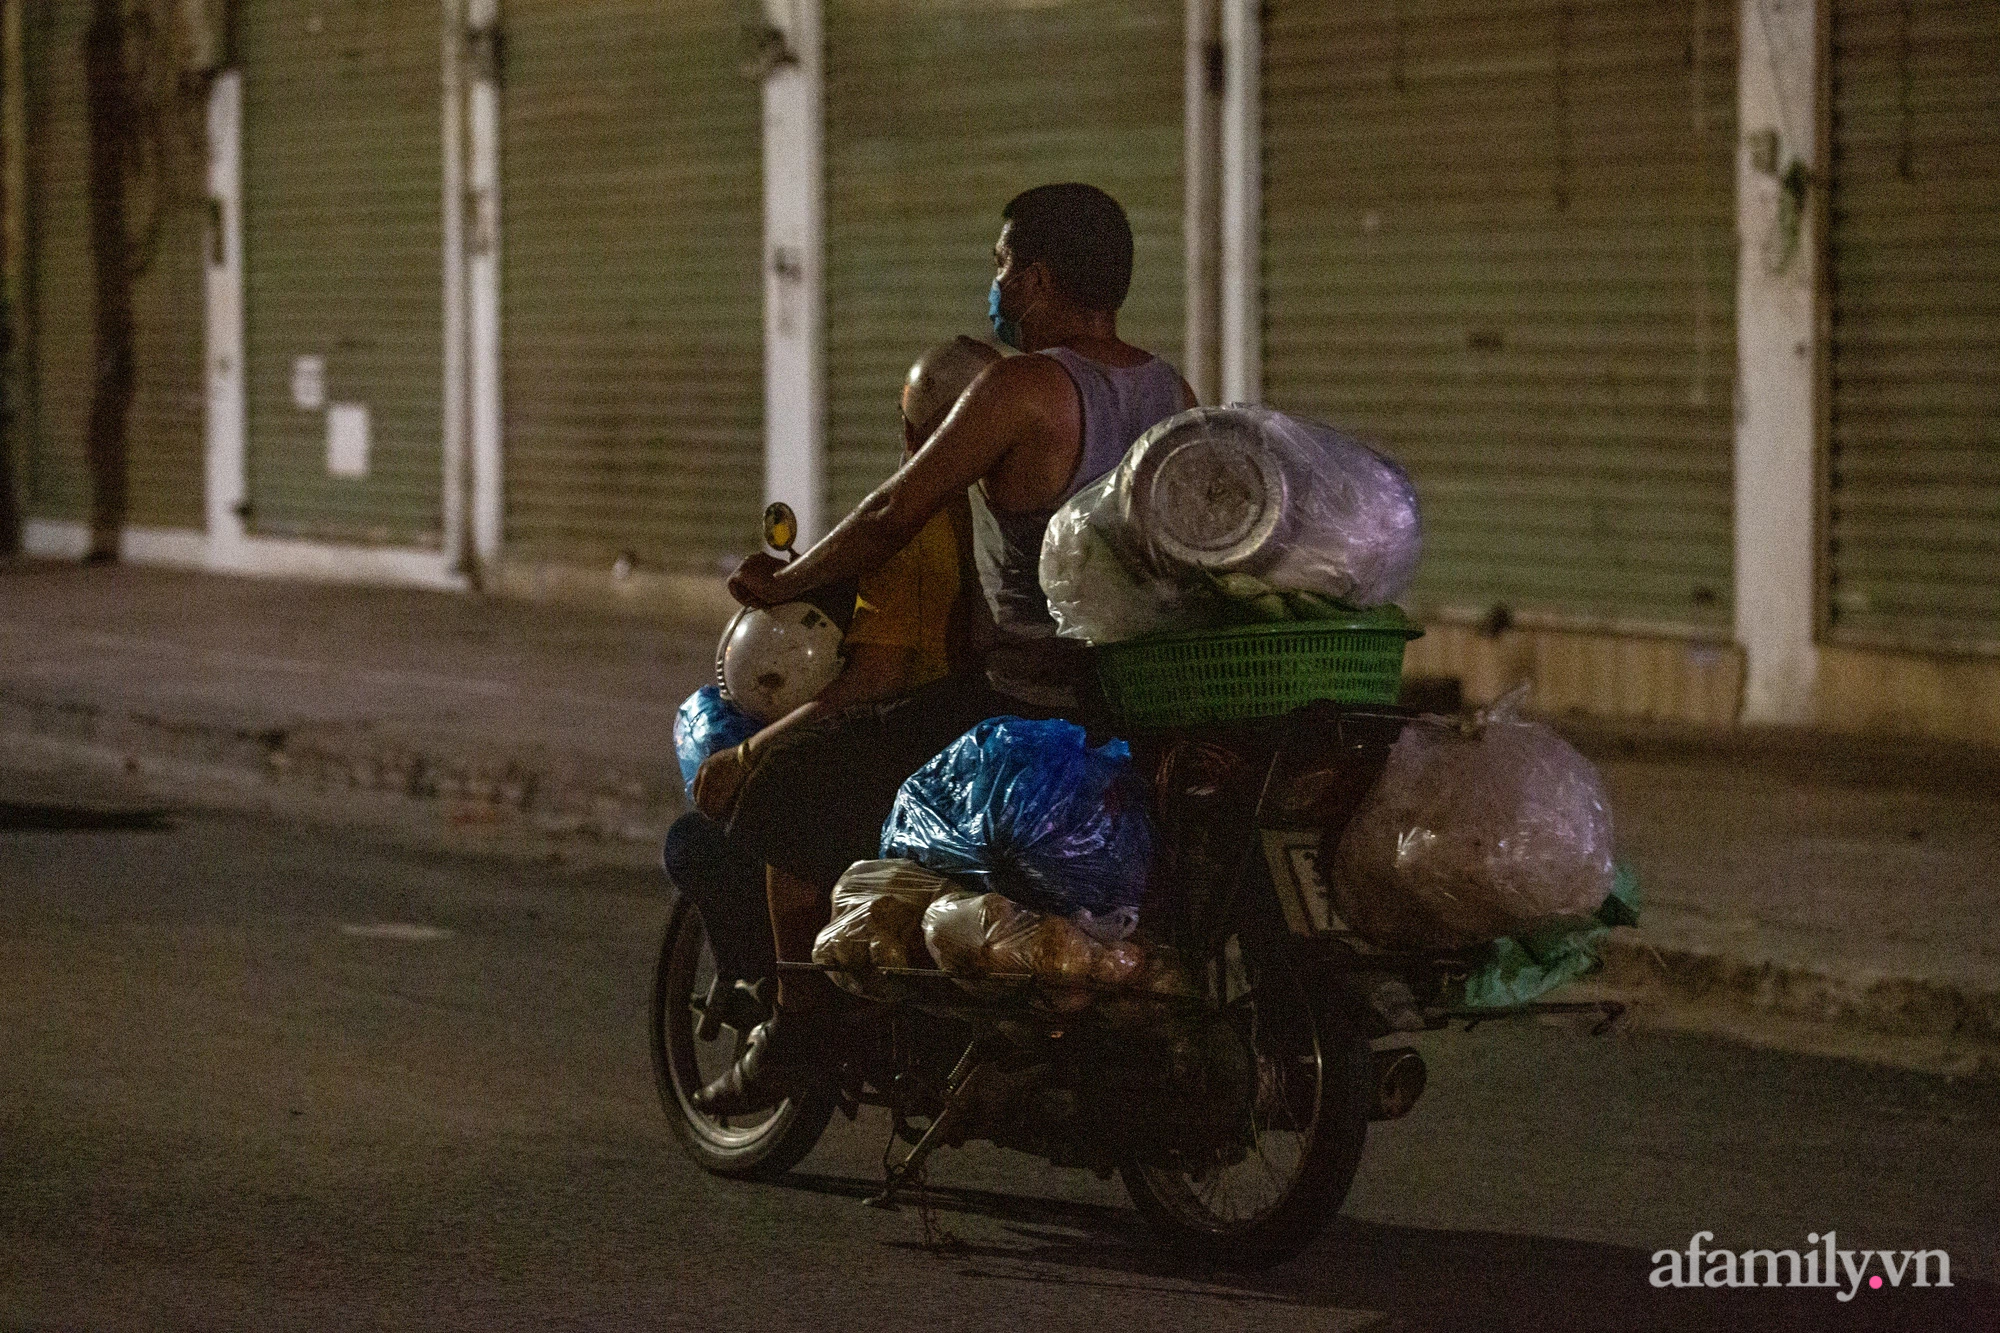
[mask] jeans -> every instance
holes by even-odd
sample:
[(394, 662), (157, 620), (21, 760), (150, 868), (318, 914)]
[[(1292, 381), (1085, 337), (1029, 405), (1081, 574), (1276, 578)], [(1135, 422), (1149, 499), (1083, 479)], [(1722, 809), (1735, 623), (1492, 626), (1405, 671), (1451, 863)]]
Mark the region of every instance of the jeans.
[(732, 844), (717, 824), (699, 812), (689, 812), (674, 823), (667, 833), (662, 854), (663, 867), (674, 888), (697, 907), (705, 924), (719, 974), (725, 979), (757, 980), (775, 975), (775, 950), (766, 898), (765, 864)]

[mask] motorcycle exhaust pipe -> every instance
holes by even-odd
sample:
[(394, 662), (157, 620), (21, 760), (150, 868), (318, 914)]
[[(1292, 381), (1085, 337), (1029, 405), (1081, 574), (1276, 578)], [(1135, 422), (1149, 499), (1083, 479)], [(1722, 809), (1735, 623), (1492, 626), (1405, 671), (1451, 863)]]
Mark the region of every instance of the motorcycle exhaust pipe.
[(1400, 1118), (1410, 1111), (1427, 1086), (1426, 1064), (1416, 1050), (1406, 1048), (1373, 1051), (1374, 1101), (1370, 1119), (1385, 1120)]

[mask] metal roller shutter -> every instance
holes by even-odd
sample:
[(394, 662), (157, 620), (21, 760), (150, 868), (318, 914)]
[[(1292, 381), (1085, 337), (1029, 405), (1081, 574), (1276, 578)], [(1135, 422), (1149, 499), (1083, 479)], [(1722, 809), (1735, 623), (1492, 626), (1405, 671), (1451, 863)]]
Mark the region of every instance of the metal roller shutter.
[(1985, 649), (2000, 647), (2000, 14), (1989, 0), (1837, 0), (1833, 7), (1831, 253), (1833, 298), (1832, 427), (1830, 470), (1830, 630), (1835, 639), (1910, 647)]
[(608, 564), (623, 551), (654, 567), (713, 573), (722, 558), (758, 549), (762, 486), (761, 88), (742, 71), (744, 6), (727, 0), (661, 6), (647, 1), (509, 0), (505, 7), (503, 307), (506, 543), (510, 556)]
[[(264, 533), (383, 543), (437, 545), (441, 531), (442, 363), (441, 137), (442, 37), (438, 7), (363, 0), (244, 0), (236, 19), (244, 86), (243, 148), (250, 527)], [(367, 409), (366, 475), (333, 475), (328, 445), (331, 410), (337, 404)], [(322, 358), (325, 405), (294, 395), (294, 368), (301, 357)]]
[(1425, 506), (1428, 549), (1414, 599), (1428, 610), (1508, 608), (1591, 621), (1720, 628), (1731, 623), (1735, 6), (1725, 0), (1575, 4), (1552, 0), (1403, 0), (1373, 8), (1275, 0), (1266, 9), (1263, 71), (1265, 400), (1375, 437), (1412, 470)]
[[(58, 0), (32, 8), (35, 90), (29, 178), (35, 240), (29, 326), (33, 331), (32, 441), (27, 486), (28, 511), (38, 517), (88, 519), (92, 490), (86, 463), (86, 437), (92, 390), (94, 285), (87, 198), (88, 140), (83, 44), (90, 17), (89, 0)], [(134, 289), (137, 391), (127, 425), (127, 522), (142, 525), (199, 527), (203, 521), (203, 238), (201, 161), (197, 141), (183, 153), (163, 211), (158, 250)], [(133, 206), (149, 210), (155, 195), (148, 184), (134, 194)], [(184, 128), (199, 127), (198, 108)]]
[(991, 339), (984, 306), (1002, 205), (1022, 189), (1051, 181), (1080, 180), (1104, 187), (1124, 204), (1136, 235), (1135, 279), (1120, 321), (1124, 338), (1175, 360), (1182, 340), (1182, 5), (1179, 0), (1118, 4), (1102, 0), (1042, 6), (999, 6), (980, 0), (829, 0), (826, 11), (827, 335), (829, 519), (845, 514), (896, 466), (901, 446), (896, 399), (908, 363), (928, 345), (960, 331)]

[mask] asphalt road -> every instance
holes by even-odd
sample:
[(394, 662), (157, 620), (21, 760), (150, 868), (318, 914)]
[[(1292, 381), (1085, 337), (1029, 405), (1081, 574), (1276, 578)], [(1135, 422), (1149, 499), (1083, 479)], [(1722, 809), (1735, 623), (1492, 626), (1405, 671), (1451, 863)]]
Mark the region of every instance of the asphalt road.
[[(0, 1329), (14, 1329), (1211, 1329), (2000, 1328), (2000, 1091), (1828, 1060), (1644, 1032), (1597, 1039), (1558, 1026), (1502, 1025), (1425, 1040), (1432, 1089), (1408, 1120), (1377, 1127), (1345, 1213), (1300, 1261), (1255, 1278), (1186, 1270), (1155, 1250), (1116, 1186), (981, 1146), (940, 1157), (932, 1174), (943, 1223), (965, 1243), (950, 1255), (925, 1250), (918, 1214), (863, 1209), (887, 1134), (880, 1119), (840, 1122), (788, 1182), (745, 1186), (707, 1178), (681, 1157), (655, 1103), (645, 1041), (646, 990), (666, 902), (656, 874), (523, 841), (403, 826), (345, 830), (288, 813), (172, 812), (154, 826), (84, 785), (0, 773)], [(1657, 1290), (1651, 1255), (1712, 1231), (1710, 1247), (1798, 1249), (1831, 1228), (1841, 1248), (1946, 1249), (1951, 1291)]]

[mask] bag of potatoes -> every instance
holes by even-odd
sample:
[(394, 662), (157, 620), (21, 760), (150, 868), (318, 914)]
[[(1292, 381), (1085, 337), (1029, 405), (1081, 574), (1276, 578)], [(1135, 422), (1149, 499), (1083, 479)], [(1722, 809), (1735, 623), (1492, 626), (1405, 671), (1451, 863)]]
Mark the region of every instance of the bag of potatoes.
[(892, 998), (899, 992), (893, 978), (882, 976), (879, 968), (904, 968), (924, 964), (924, 916), (935, 897), (952, 886), (950, 880), (908, 860), (858, 861), (841, 876), (832, 893), (832, 919), (815, 940), (812, 962), (837, 969), (829, 974), (834, 983), (855, 994), (878, 999)]
[(938, 966), (978, 991), (1006, 988), (977, 986), (979, 978), (1031, 979), (1040, 986), (1049, 1002), (1058, 1009), (1078, 1009), (1089, 1005), (1097, 988), (1127, 985), (1143, 971), (1146, 955), (1141, 945), (1128, 939), (1102, 943), (1074, 919), (1028, 909), (997, 893), (977, 893), (954, 888), (937, 896), (923, 913), (923, 938)]

